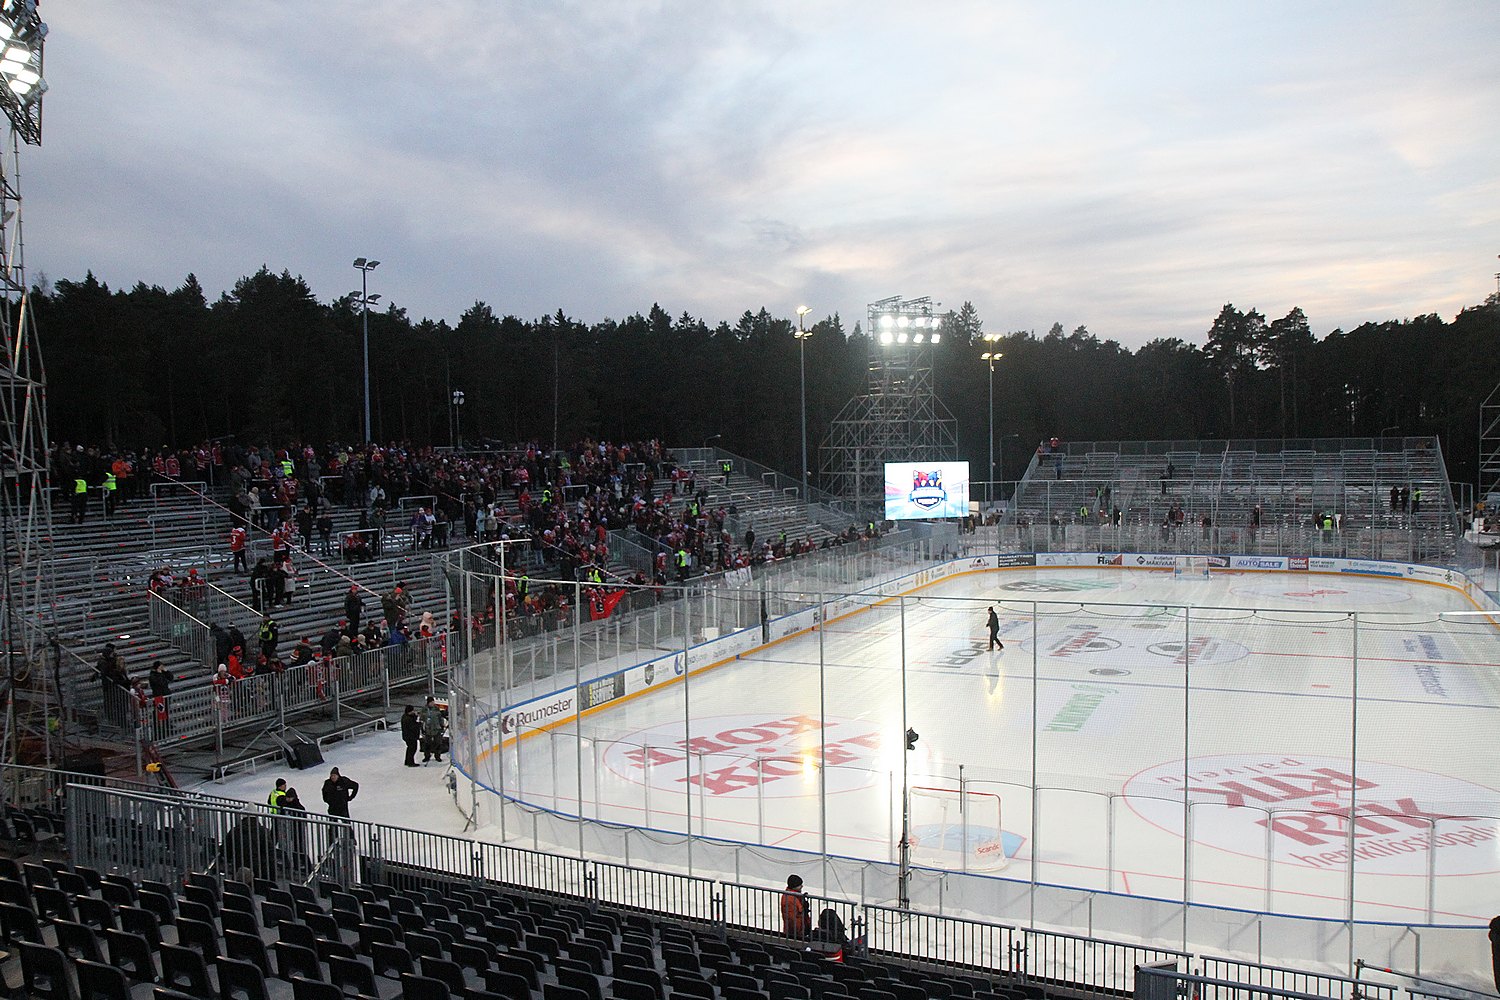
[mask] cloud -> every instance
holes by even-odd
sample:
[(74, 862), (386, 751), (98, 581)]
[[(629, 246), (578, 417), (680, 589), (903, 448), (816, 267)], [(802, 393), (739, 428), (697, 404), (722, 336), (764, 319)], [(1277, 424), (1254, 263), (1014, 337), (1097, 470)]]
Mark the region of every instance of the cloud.
[(264, 263), (303, 274), (325, 300), (352, 288), (354, 255), (380, 257), (379, 288), (413, 315), (453, 320), (477, 298), (524, 317), (561, 309), (584, 320), (627, 315), (654, 302), (716, 322), (762, 306), (787, 316), (800, 303), (858, 318), (867, 302), (896, 292), (976, 305), (990, 328), (1046, 328), (1056, 319), (1132, 345), (1160, 335), (1200, 341), (1219, 305), (1230, 299), (1278, 315), (1301, 304), (1319, 332), (1369, 319), (1458, 310), (1488, 294), (1500, 143), (1500, 71), (1491, 51), (1500, 9), (1485, 5), (1289, 4), (1233, 9), (1184, 3), (1055, 9), (1010, 2), (709, 5), (691, 2), (516, 4), (202, 5), (176, 0), (151, 9), (80, 0), (50, 8), (45, 146), (24, 163), (30, 264), (57, 279), (92, 269), (111, 282), (175, 284), (192, 269), (213, 292)]

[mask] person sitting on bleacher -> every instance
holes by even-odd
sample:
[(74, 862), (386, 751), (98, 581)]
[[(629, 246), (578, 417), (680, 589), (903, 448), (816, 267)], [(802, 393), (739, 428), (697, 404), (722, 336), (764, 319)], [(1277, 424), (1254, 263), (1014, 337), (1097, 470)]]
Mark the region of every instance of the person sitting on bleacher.
[(839, 962), (843, 961), (843, 949), (849, 942), (843, 922), (832, 908), (824, 908), (820, 913), (816, 928), (810, 933), (808, 950), (829, 960)]

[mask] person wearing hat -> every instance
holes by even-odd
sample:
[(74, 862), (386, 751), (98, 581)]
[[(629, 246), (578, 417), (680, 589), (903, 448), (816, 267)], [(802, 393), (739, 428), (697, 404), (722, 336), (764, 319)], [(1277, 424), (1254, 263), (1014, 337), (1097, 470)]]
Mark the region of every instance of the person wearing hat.
[(342, 776), (338, 768), (334, 766), (322, 788), (322, 797), (328, 808), (328, 816), (348, 819), (350, 815), (348, 805), (357, 795), (360, 786), (349, 777)]
[(405, 749), (404, 767), (420, 767), (415, 761), (414, 756), (418, 747), (421, 731), (421, 723), (414, 705), (407, 704), (401, 718), (401, 733)]
[(442, 709), (437, 705), (435, 697), (429, 695), (421, 715), (422, 749), (424, 754), (422, 764), (434, 759), (442, 763), (444, 750), (442, 742), (444, 725)]
[(808, 901), (803, 889), (803, 881), (800, 876), (793, 874), (788, 877), (786, 888), (780, 896), (780, 907), (784, 933), (786, 937), (799, 940), (807, 939), (810, 931), (810, 910)]

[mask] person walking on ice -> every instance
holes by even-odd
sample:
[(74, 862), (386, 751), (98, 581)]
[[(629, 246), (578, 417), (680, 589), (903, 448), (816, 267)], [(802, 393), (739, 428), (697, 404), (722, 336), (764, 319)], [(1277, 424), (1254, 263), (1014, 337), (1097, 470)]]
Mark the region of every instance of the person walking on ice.
[(1000, 624), (996, 611), (992, 605), (988, 610), (987, 624), (989, 632), (989, 649), (992, 651), (997, 648), (1003, 651), (1004, 647), (1003, 643), (999, 637)]

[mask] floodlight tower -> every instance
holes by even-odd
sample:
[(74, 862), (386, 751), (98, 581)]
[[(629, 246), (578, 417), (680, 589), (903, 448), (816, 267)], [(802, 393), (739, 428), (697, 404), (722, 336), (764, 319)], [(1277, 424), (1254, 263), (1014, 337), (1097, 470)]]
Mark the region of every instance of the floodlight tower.
[(849, 401), (831, 425), (829, 435), (821, 450), (821, 468), (831, 491), (852, 501), (856, 508), (872, 509), (884, 502), (884, 463), (910, 461), (951, 461), (957, 459), (956, 421), (934, 393), (932, 348), (941, 343), (943, 320), (930, 296), (907, 300), (895, 295), (868, 305), (866, 333), (871, 342), (866, 393)]
[(35, 0), (0, 0), (0, 103), (11, 126), (9, 148), (0, 152), (0, 299), (0, 341), (4, 351), (0, 359), (0, 483), (0, 638), (4, 659), (6, 760), (16, 761), (20, 756), (23, 735), (41, 734), (46, 764), (52, 764), (51, 730), (46, 724), (56, 692), (49, 684), (43, 658), (54, 640), (51, 502), (45, 376), (25, 272), (19, 167), (21, 144), (41, 145), (42, 98), (48, 87), (42, 78), (43, 44), (48, 29), (37, 14)]

